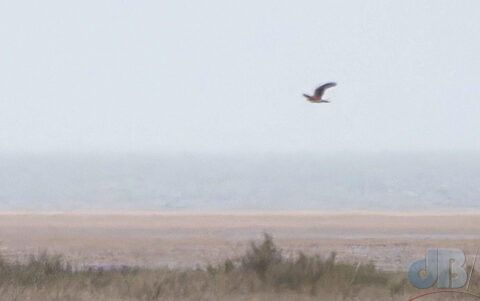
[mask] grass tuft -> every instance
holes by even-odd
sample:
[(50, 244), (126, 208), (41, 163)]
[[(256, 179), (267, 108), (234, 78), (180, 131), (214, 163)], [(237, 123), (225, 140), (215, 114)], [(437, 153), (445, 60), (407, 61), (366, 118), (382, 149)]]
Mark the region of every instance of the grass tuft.
[(61, 256), (44, 253), (31, 257), (27, 263), (9, 262), (0, 257), (0, 294), (10, 300), (76, 300), (80, 301), (93, 300), (111, 301), (116, 300), (142, 300), (146, 301), (161, 300), (297, 300), (368, 300), (372, 298), (386, 300), (403, 300), (407, 291), (411, 289), (406, 278), (406, 273), (379, 271), (373, 263), (365, 264), (353, 264), (337, 262), (335, 252), (324, 258), (318, 255), (311, 256), (301, 253), (293, 257), (284, 256), (281, 250), (274, 243), (272, 236), (266, 234), (260, 243), (252, 243), (243, 256), (226, 260), (218, 265), (209, 265), (205, 268), (185, 269), (173, 269), (163, 268), (153, 269), (123, 267), (118, 269), (106, 270), (99, 269), (75, 270)]

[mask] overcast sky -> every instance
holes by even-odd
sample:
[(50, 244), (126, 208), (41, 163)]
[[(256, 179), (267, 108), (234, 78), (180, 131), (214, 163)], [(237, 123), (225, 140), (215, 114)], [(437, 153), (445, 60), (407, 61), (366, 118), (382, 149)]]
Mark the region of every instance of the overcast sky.
[[(364, 1), (279, 1), (213, 1), (89, 1), (0, 1), (0, 151), (13, 152), (103, 151), (152, 152), (189, 151), (224, 152), (328, 151), (465, 150), (480, 150), (480, 1), (388, 1), (384, 0)], [(310, 104), (300, 95), (327, 81), (337, 81), (339, 86), (328, 91), (329, 104)]]

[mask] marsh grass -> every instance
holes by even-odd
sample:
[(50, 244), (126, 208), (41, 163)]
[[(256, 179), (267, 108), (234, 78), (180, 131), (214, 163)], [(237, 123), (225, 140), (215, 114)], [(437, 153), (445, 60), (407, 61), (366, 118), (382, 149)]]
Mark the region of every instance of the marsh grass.
[(124, 300), (250, 300), (404, 300), (406, 294), (410, 288), (405, 273), (380, 271), (372, 264), (352, 264), (336, 262), (334, 252), (325, 258), (318, 256), (311, 256), (301, 253), (294, 257), (284, 256), (279, 248), (275, 245), (271, 236), (265, 234), (262, 242), (257, 244), (253, 243), (243, 256), (204, 268), (186, 269), (169, 269), (165, 268), (151, 269), (127, 267), (109, 270), (93, 269), (76, 270), (60, 256), (43, 253), (36, 256), (31, 256), (27, 263), (8, 262), (0, 257), (0, 292), (1, 300), (36, 300), (40, 301), (53, 300), (103, 300), (107, 301)]

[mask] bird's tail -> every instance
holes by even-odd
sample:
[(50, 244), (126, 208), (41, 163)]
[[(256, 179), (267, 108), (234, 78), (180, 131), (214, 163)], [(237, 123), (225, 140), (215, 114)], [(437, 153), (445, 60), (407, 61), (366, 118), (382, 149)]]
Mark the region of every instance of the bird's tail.
[(303, 94), (303, 96), (309, 99), (312, 97), (306, 94)]

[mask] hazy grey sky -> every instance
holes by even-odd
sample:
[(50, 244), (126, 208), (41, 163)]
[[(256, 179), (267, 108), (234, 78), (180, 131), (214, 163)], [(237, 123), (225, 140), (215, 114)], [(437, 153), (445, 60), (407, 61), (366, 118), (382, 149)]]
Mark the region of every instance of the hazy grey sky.
[[(317, 1), (180, 1), (85, 1), (0, 1), (0, 151), (276, 151), (397, 150), (480, 150), (480, 1), (385, 1)], [(301, 95), (324, 81), (338, 81), (338, 86), (325, 95), (334, 103), (318, 105), (307, 103)]]

